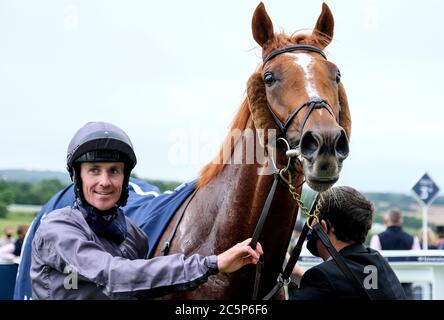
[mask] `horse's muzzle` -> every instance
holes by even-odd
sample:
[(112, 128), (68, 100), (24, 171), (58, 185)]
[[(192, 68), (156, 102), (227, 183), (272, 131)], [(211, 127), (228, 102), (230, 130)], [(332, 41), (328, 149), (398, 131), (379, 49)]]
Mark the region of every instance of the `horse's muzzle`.
[(338, 180), (340, 171), (342, 167), (342, 163), (347, 157), (349, 153), (349, 146), (345, 131), (341, 127), (327, 130), (308, 130), (302, 135), (300, 147), (305, 178), (310, 187), (318, 191), (322, 191), (329, 188)]

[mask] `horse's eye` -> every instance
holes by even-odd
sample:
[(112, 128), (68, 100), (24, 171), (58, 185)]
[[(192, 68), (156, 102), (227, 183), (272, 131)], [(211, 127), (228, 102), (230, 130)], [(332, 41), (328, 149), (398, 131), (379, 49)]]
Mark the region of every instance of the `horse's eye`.
[(337, 70), (336, 75), (336, 82), (339, 83), (341, 79), (341, 74), (339, 70)]
[(275, 81), (275, 79), (272, 73), (270, 72), (266, 72), (264, 76), (264, 81), (266, 85), (271, 86)]

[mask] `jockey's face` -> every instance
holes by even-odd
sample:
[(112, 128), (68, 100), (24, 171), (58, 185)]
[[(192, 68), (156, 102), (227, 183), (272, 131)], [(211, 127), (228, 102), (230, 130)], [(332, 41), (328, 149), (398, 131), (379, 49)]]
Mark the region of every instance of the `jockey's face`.
[(80, 174), (82, 182), (82, 189), (85, 200), (91, 205), (99, 210), (105, 211), (110, 209), (115, 206), (121, 195), (124, 176), (124, 162), (93, 162), (95, 163), (86, 162), (81, 164), (81, 169)]

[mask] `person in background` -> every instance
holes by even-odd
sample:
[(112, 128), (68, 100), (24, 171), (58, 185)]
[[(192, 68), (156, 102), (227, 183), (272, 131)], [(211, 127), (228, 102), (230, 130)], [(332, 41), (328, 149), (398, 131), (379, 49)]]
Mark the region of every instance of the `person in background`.
[[(437, 242), (437, 237), (436, 235), (430, 227), (428, 227), (427, 230), (427, 239), (428, 249), (437, 249), (437, 245), (436, 240)], [(423, 230), (422, 228), (419, 232), (419, 233), (418, 237), (421, 248), (423, 248)]]
[(403, 223), (403, 215), (401, 211), (397, 209), (391, 209), (384, 217), (384, 222), (387, 227), (385, 231), (379, 234), (372, 237), (370, 243), (370, 248), (377, 250), (403, 250), (420, 249), (419, 239), (415, 236), (413, 236), (404, 231), (402, 227)]
[[(384, 223), (387, 227), (385, 231), (372, 237), (370, 243), (370, 248), (377, 250), (420, 250), (421, 248), (418, 237), (410, 235), (402, 229), (403, 221), (403, 215), (401, 211), (397, 209), (392, 209), (385, 214), (384, 219)], [(412, 283), (402, 283), (405, 293), (408, 299), (412, 299)]]
[(444, 227), (443, 225), (440, 225), (436, 226), (436, 233), (438, 238), (434, 243), (435, 248), (438, 249), (444, 249)]
[(17, 234), (18, 238), (15, 243), (15, 246), (13, 254), (17, 257), (18, 257), (21, 255), (22, 247), (24, 240), (24, 239), (29, 228), (29, 225), (23, 224), (24, 225), (19, 225), (17, 229)]
[(0, 248), (0, 260), (8, 261), (16, 263), (20, 263), (20, 257), (22, 245), (27, 231), (28, 229), (28, 225), (19, 225), (17, 228), (17, 233), (18, 239), (14, 241), (11, 241)]
[(4, 246), (5, 245), (13, 242), (13, 237), (12, 239), (13, 232), (13, 228), (8, 226), (9, 227), (5, 227), (3, 231), (4, 231), (4, 235), (3, 236), (0, 240), (0, 247)]
[(152, 298), (179, 291), (192, 290), (208, 280), (209, 276), (222, 272), (231, 273), (250, 263), (256, 264), (263, 252), (259, 243), (254, 250), (249, 246), (250, 238), (217, 255), (205, 256), (197, 254), (186, 257), (182, 254), (175, 254), (147, 259), (148, 239), (144, 232), (125, 216), (121, 208), (127, 203), (129, 176), (137, 161), (132, 144), (127, 134), (121, 129), (113, 124), (102, 122), (90, 122), (78, 130), (68, 146), (67, 159), (67, 169), (75, 185), (76, 198), (73, 204), (64, 208), (55, 210), (43, 218), (32, 242), (32, 260), (30, 273), (33, 299), (127, 299)]
[[(339, 253), (352, 272), (361, 283), (370, 297), (379, 300), (388, 299), (392, 300), (405, 299), (403, 288), (391, 267), (378, 251), (364, 247), (364, 242), (372, 224), (374, 209), (372, 203), (356, 190), (350, 187), (341, 186), (332, 188), (322, 193), (324, 199), (318, 217), (320, 226), (330, 239), (332, 245)], [(307, 237), (307, 249), (315, 256), (320, 257), (325, 261), (309, 269), (302, 274), (299, 289), (293, 291), (290, 298), (297, 300), (340, 299), (367, 299), (344, 274), (333, 259), (318, 237), (312, 232)]]

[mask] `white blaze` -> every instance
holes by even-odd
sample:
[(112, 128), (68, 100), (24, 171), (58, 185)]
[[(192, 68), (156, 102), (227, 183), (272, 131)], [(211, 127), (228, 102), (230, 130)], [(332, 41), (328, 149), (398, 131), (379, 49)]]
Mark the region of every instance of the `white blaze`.
[(303, 53), (287, 53), (287, 54), (292, 56), (295, 58), (294, 63), (300, 67), (302, 68), (304, 74), (306, 91), (309, 98), (309, 99), (319, 95), (315, 87), (313, 74), (312, 71), (313, 59), (309, 54)]

